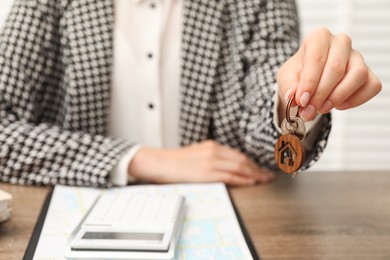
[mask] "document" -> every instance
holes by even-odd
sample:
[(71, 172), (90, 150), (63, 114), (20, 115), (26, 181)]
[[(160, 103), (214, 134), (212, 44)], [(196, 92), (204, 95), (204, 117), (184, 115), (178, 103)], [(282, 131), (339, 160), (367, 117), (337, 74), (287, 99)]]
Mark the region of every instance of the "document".
[[(113, 189), (127, 189), (148, 194), (179, 194), (186, 197), (187, 210), (175, 255), (177, 260), (206, 259), (253, 259), (246, 240), (243, 234), (228, 193), (224, 184), (177, 184), (175, 185), (140, 185), (124, 187)], [(34, 259), (65, 259), (64, 254), (67, 241), (70, 235), (100, 193), (100, 189), (60, 186), (56, 186), (54, 191), (35, 252)]]

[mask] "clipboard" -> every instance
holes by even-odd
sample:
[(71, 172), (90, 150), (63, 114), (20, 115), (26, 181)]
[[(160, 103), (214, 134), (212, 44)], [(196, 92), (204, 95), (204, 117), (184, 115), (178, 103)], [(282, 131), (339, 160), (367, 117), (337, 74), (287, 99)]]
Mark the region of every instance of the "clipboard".
[[(42, 230), (46, 217), (51, 201), (53, 194), (53, 189), (48, 192), (45, 201), (42, 207), (37, 221), (34, 228), (33, 232), (31, 236), (25, 253), (23, 259), (26, 260), (33, 259), (35, 254), (38, 243)], [(254, 260), (258, 260), (261, 259), (254, 246), (249, 234), (247, 230), (240, 214), (228, 189), (227, 188), (230, 201), (232, 205), (237, 219), (249, 250)]]
[(33, 232), (31, 236), (25, 253), (23, 259), (25, 260), (29, 259), (33, 259), (34, 257), (35, 252), (39, 239), (43, 226), (50, 203), (53, 193), (53, 189), (51, 189), (48, 193), (45, 199), (44, 203), (42, 207), (37, 221), (33, 230)]

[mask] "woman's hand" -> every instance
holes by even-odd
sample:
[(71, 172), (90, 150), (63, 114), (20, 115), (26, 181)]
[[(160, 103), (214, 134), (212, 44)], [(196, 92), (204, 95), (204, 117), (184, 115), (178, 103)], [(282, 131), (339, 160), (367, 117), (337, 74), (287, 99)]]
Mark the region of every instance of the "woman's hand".
[(277, 79), (280, 89), (280, 94), (281, 104), (279, 114), (283, 116), (286, 100), (295, 94), (295, 103), (301, 107), (300, 111), (300, 115), (304, 120), (308, 121), (313, 119), (317, 113), (325, 114), (334, 108), (340, 110), (344, 110), (358, 106), (366, 102), (379, 93), (381, 89), (381, 82), (368, 67), (360, 53), (353, 49), (350, 37), (344, 34), (336, 35), (331, 34), (328, 29), (322, 28), (314, 31), (305, 38), (298, 52), (287, 61), (280, 69), (278, 73)]
[(229, 185), (241, 186), (248, 185), (252, 185), (256, 183), (266, 183), (274, 179), (274, 174), (264, 169), (260, 168), (245, 155), (242, 153), (229, 147), (221, 145), (213, 141), (205, 141), (200, 143), (182, 148), (174, 149), (165, 149), (143, 148), (136, 154), (129, 166), (128, 170), (129, 174), (139, 180), (144, 180), (158, 183), (199, 182), (223, 182)]

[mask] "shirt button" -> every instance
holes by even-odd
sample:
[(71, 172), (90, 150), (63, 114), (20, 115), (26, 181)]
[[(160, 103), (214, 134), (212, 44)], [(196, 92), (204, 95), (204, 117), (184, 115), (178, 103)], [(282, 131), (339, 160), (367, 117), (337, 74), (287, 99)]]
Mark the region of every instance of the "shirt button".
[(148, 53), (147, 56), (150, 60), (151, 59), (153, 58), (153, 54), (152, 53)]
[(153, 10), (154, 9), (156, 8), (156, 4), (155, 3), (151, 3), (150, 6)]
[(148, 106), (149, 109), (152, 110), (154, 109), (154, 104), (153, 103), (149, 103)]

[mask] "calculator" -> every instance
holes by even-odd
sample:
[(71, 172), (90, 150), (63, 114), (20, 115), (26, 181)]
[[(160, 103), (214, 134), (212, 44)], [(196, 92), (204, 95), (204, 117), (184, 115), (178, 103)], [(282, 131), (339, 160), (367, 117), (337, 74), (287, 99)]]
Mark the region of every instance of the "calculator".
[(151, 194), (135, 192), (130, 192), (126, 190), (115, 189), (111, 191), (109, 190), (99, 196), (79, 225), (76, 229), (69, 244), (67, 252), (70, 258), (78, 252), (83, 252), (88, 251), (103, 252), (168, 253), (172, 255), (175, 250), (174, 246), (184, 217), (185, 209), (185, 200), (183, 196), (167, 194)]

